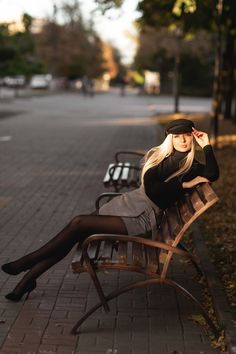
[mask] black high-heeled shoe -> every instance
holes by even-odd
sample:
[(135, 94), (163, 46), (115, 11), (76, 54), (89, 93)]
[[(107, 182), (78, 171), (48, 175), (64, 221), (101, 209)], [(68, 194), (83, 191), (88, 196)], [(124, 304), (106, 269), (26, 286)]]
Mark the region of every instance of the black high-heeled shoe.
[(37, 284), (36, 285), (36, 280), (32, 280), (32, 281), (28, 283), (26, 287), (20, 292), (14, 292), (14, 290), (10, 293), (5, 296), (5, 298), (11, 301), (15, 302), (19, 302), (24, 295), (26, 294), (26, 296), (25, 300), (27, 300), (31, 292), (35, 289)]
[(21, 273), (23, 271), (25, 271), (30, 268), (30, 264), (29, 263), (25, 257), (23, 257), (23, 258), (17, 261), (12, 262), (4, 264), (1, 267), (2, 271), (3, 271), (8, 274), (13, 275), (17, 275)]

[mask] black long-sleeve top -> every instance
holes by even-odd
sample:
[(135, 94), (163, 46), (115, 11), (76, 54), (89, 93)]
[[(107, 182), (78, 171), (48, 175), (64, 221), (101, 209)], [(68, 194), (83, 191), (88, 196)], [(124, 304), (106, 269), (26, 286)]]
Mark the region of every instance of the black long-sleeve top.
[(165, 181), (168, 177), (179, 169), (180, 163), (187, 154), (186, 152), (179, 152), (175, 150), (170, 156), (166, 158), (157, 166), (155, 166), (147, 170), (144, 176), (144, 187), (147, 195), (159, 208), (164, 209), (183, 196), (186, 190), (183, 189), (182, 184), (184, 182), (189, 181), (198, 176), (206, 177), (211, 183), (219, 178), (219, 168), (211, 145), (206, 145), (203, 149), (205, 156), (205, 164), (203, 164), (194, 159), (192, 166), (187, 172), (179, 176), (173, 178), (167, 182)]

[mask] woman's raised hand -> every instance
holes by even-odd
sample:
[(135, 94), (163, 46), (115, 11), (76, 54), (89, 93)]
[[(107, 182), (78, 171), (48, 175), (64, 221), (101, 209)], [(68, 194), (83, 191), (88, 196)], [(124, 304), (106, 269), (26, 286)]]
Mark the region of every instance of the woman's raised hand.
[(194, 128), (192, 128), (193, 132), (192, 132), (194, 137), (196, 141), (200, 146), (202, 148), (206, 147), (205, 146), (210, 144), (209, 138), (207, 133), (200, 131), (199, 131)]
[(206, 182), (210, 182), (209, 181), (207, 178), (200, 176), (198, 176), (193, 179), (189, 181), (185, 182), (182, 183), (182, 187), (185, 188), (191, 188), (200, 183)]

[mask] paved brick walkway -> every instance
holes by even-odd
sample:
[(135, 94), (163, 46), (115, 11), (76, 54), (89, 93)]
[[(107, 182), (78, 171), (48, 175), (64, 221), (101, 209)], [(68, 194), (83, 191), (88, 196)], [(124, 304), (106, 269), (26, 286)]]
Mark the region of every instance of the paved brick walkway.
[[(106, 167), (116, 150), (123, 148), (133, 148), (146, 149), (156, 144), (160, 139), (161, 133), (145, 115), (146, 105), (151, 104), (151, 98), (98, 96), (91, 100), (85, 100), (75, 95), (58, 95), (26, 101), (20, 99), (14, 103), (1, 103), (3, 111), (12, 112), (7, 118), (0, 120), (0, 137), (10, 137), (0, 140), (0, 164), (1, 168), (0, 183), (0, 232), (1, 236), (0, 251), (0, 263), (11, 260), (39, 247), (61, 229), (74, 215), (93, 211), (93, 199), (103, 190), (101, 182)], [(100, 310), (85, 322), (79, 336), (72, 336), (69, 332), (76, 320), (93, 304), (97, 302), (97, 295), (87, 274), (75, 275), (70, 270), (71, 253), (65, 259), (39, 278), (36, 290), (32, 292), (28, 300), (17, 303), (12, 303), (5, 300), (4, 295), (14, 287), (21, 276), (10, 277), (0, 271), (0, 337), (1, 353), (10, 353), (31, 354), (35, 353), (82, 354), (167, 354), (175, 353), (192, 354), (211, 354), (219, 352), (211, 348), (209, 341), (199, 326), (192, 322), (188, 317), (197, 312), (191, 303), (173, 290), (162, 286), (139, 289), (121, 296), (111, 303), (111, 313), (105, 314)], [(199, 297), (199, 286), (194, 279), (194, 271), (183, 263), (175, 262), (172, 267), (173, 277)], [(107, 291), (139, 275), (124, 273), (107, 273), (101, 275), (102, 283)]]

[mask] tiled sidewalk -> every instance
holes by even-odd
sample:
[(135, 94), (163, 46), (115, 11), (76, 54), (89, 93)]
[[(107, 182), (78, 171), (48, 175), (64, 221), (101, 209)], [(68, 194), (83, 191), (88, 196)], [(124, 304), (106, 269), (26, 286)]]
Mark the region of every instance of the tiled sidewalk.
[[(71, 217), (82, 212), (89, 212), (93, 210), (93, 200), (103, 189), (101, 182), (106, 167), (116, 150), (123, 148), (135, 148), (144, 149), (157, 144), (159, 130), (153, 127), (149, 118), (143, 125), (135, 124), (127, 127), (127, 123), (118, 122), (110, 125), (95, 123), (90, 124), (78, 117), (77, 111), (68, 113), (68, 117), (46, 114), (48, 97), (37, 100), (37, 109), (26, 107), (25, 112), (15, 118), (0, 122), (3, 134), (13, 136), (12, 142), (1, 146), (3, 153), (0, 158), (1, 172), (0, 196), (1, 208), (0, 233), (1, 231), (0, 258), (1, 264), (10, 259), (16, 258), (40, 246), (60, 230)], [(80, 354), (211, 354), (220, 352), (211, 347), (208, 337), (204, 334), (202, 329), (188, 318), (197, 311), (193, 305), (174, 290), (160, 285), (133, 291), (123, 295), (111, 302), (111, 312), (106, 314), (99, 310), (83, 324), (80, 336), (70, 336), (70, 330), (78, 318), (93, 304), (99, 299), (87, 274), (76, 275), (71, 272), (70, 265), (73, 252), (61, 262), (40, 277), (36, 290), (32, 292), (28, 300), (17, 303), (10, 303), (3, 296), (14, 287), (21, 276), (9, 277), (1, 271), (0, 276), (1, 287), (0, 308), (0, 331), (1, 353), (8, 354), (12, 353), (27, 354), (39, 353)], [(196, 272), (184, 263), (175, 262), (172, 268), (174, 278), (189, 289), (198, 297), (200, 287), (194, 277)], [(125, 273), (101, 273), (102, 283), (107, 292), (120, 284), (140, 275)], [(51, 97), (55, 106), (60, 104), (60, 97)], [(19, 102), (17, 109), (24, 111), (24, 103)], [(107, 102), (108, 110), (112, 108), (112, 103)], [(103, 98), (96, 98), (98, 104)]]

